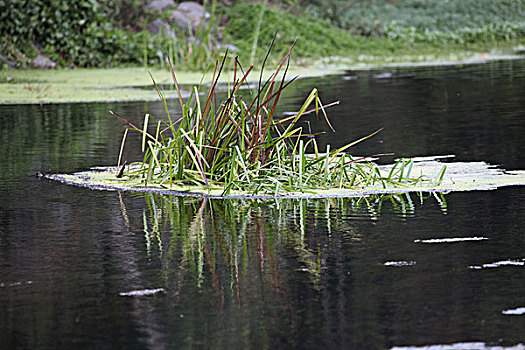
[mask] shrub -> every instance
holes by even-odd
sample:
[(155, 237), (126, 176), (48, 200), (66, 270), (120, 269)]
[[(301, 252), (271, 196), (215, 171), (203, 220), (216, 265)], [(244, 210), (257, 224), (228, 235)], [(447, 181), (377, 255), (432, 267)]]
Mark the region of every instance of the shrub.
[[(356, 44), (350, 34), (333, 27), (329, 22), (321, 19), (307, 16), (298, 16), (292, 13), (278, 10), (274, 6), (264, 10), (262, 23), (258, 37), (259, 47), (255, 56), (264, 57), (265, 52), (263, 48), (271, 42), (274, 35), (278, 32), (280, 39), (276, 42), (274, 50), (278, 52), (285, 52), (298, 35), (300, 38), (294, 52), (294, 56), (305, 57), (315, 57), (337, 55), (342, 49), (349, 50)], [(225, 29), (225, 33), (231, 37), (235, 45), (239, 47), (243, 52), (250, 52), (259, 16), (264, 5), (260, 3), (248, 3), (240, 2), (231, 9), (229, 22)]]

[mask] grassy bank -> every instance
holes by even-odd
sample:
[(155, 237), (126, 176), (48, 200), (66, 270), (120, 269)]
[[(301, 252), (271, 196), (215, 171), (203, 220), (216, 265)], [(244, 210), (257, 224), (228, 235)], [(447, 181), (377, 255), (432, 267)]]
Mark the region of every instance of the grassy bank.
[(264, 53), (265, 43), (269, 42), (277, 31), (280, 38), (275, 47), (276, 51), (284, 51), (298, 35), (301, 39), (294, 54), (296, 58), (308, 58), (342, 56), (354, 60), (360, 56), (374, 56), (379, 58), (391, 56), (445, 55), (462, 51), (489, 51), (495, 48), (509, 47), (525, 42), (525, 5), (518, 1), (471, 0), (455, 1), (416, 0), (398, 1), (353, 1), (319, 0), (315, 2), (307, 2), (285, 9), (275, 6), (266, 7), (260, 3), (247, 3), (241, 2), (231, 9), (231, 14), (225, 32), (242, 53), (241, 57), (261, 57)]

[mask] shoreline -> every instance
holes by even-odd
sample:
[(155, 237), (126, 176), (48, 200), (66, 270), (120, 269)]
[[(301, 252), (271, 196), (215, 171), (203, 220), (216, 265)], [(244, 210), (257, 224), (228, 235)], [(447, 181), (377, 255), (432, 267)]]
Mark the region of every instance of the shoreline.
[[(159, 85), (172, 84), (171, 72), (157, 68), (149, 70), (141, 67), (134, 68), (70, 69), (46, 70), (0, 70), (0, 105), (31, 105), (63, 103), (97, 103), (155, 101), (159, 99), (148, 73), (150, 72)], [(493, 52), (458, 52), (439, 57), (429, 55), (423, 56), (403, 56), (395, 55), (387, 60), (372, 56), (358, 57), (358, 62), (354, 59), (334, 57), (303, 61), (289, 70), (287, 77), (298, 75), (300, 79), (352, 72), (378, 69), (434, 67), (445, 66), (457, 66), (483, 64), (495, 61), (525, 59), (522, 45), (512, 48), (513, 53)], [(201, 82), (206, 83), (211, 79), (211, 74), (203, 74), (199, 72), (176, 72), (179, 85), (197, 85)], [(232, 79), (231, 73), (224, 73), (220, 80), (225, 83)], [(174, 90), (165, 91), (168, 99), (177, 98)], [(252, 82), (259, 78), (258, 72), (252, 72), (248, 81)], [(271, 66), (266, 71), (271, 72)]]

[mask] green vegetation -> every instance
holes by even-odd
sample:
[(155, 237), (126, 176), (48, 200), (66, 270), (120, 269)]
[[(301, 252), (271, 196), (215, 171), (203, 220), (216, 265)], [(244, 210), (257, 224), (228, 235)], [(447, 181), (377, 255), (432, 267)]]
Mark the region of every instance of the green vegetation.
[(300, 37), (293, 55), (296, 60), (336, 56), (344, 57), (354, 62), (373, 55), (380, 62), (391, 56), (412, 56), (419, 60), (426, 60), (423, 56), (470, 50), (482, 51), (525, 43), (525, 6), (522, 0), (409, 0), (353, 1), (331, 0), (304, 1), (300, 0), (245, 2), (204, 1), (204, 6), (210, 14), (208, 22), (193, 30), (178, 30), (172, 25), (173, 36), (161, 31), (157, 36), (145, 30), (147, 24), (158, 18), (169, 22), (170, 11), (154, 12), (146, 9), (146, 0), (123, 1), (91, 0), (57, 1), (35, 0), (28, 6), (25, 0), (0, 0), (0, 58), (3, 66), (31, 67), (31, 60), (38, 54), (47, 55), (62, 67), (167, 66), (164, 53), (167, 49), (175, 66), (187, 70), (204, 70), (210, 59), (225, 51), (219, 45), (234, 44), (238, 49), (235, 53), (246, 59), (261, 57), (274, 34), (278, 32), (280, 37), (275, 49), (284, 53), (295, 38)]
[[(414, 192), (439, 192), (485, 190), (506, 186), (525, 184), (525, 171), (506, 172), (482, 162), (443, 164), (435, 159), (444, 157), (428, 157), (420, 159), (399, 159), (392, 165), (380, 166), (370, 161), (383, 153), (360, 157), (348, 154), (350, 147), (375, 135), (379, 130), (336, 149), (327, 144), (325, 150), (319, 150), (314, 132), (305, 116), (314, 113), (325, 120), (329, 127), (333, 129), (324, 109), (339, 102), (322, 105), (316, 89), (312, 90), (298, 111), (278, 119), (274, 114), (281, 94), (295, 79), (287, 80), (289, 58), (295, 42), (277, 68), (267, 79), (263, 80), (264, 67), (272, 46), (263, 63), (256, 90), (241, 94), (254, 65), (244, 71), (235, 56), (233, 74), (225, 99), (217, 103), (217, 87), (224, 67), (229, 58), (226, 56), (215, 64), (214, 77), (207, 93), (203, 94), (198, 87), (194, 87), (190, 96), (184, 102), (173, 68), (170, 63), (172, 77), (181, 107), (181, 115), (174, 120), (170, 114), (166, 97), (154, 80), (154, 84), (167, 115), (159, 120), (146, 113), (142, 128), (116, 113), (110, 112), (128, 125), (124, 133), (116, 167), (104, 167), (70, 175), (56, 174), (45, 175), (50, 179), (94, 189), (101, 189), (160, 192), (191, 196), (224, 197), (349, 197)], [(129, 165), (122, 158), (129, 129), (140, 132), (143, 160)], [(446, 169), (451, 169), (452, 177), (445, 176)], [(154, 126), (152, 131), (150, 119)]]
[[(93, 0), (79, 1), (54, 1), (36, 0), (29, 3), (23, 0), (11, 0), (9, 1), (0, 1), (0, 10), (1, 53), (8, 59), (14, 60), (23, 67), (28, 65), (31, 58), (36, 56), (39, 52), (50, 57), (63, 65), (70, 64), (84, 66), (96, 66), (114, 61), (118, 62), (121, 55), (128, 49), (132, 49), (134, 44), (127, 40), (133, 38), (113, 27), (108, 21), (108, 16), (110, 1), (97, 1)], [(123, 43), (129, 43), (129, 47), (124, 47)]]
[[(252, 99), (245, 101), (238, 93), (254, 66), (251, 66), (243, 75), (236, 57), (233, 81), (226, 100), (217, 105), (214, 98), (219, 78), (227, 58), (217, 62), (215, 68), (216, 76), (206, 96), (205, 102), (200, 100), (198, 88), (194, 88), (190, 97), (184, 103), (173, 71), (173, 78), (179, 97), (182, 113), (180, 119), (174, 120), (170, 115), (165, 97), (156, 84), (157, 91), (165, 107), (168, 120), (156, 120), (146, 113), (142, 129), (115, 113), (111, 112), (126, 122), (130, 128), (142, 134), (143, 162), (126, 169), (120, 166), (121, 156), (118, 163), (119, 171), (116, 177), (141, 182), (145, 186), (154, 183), (170, 188), (188, 184), (199, 188), (221, 190), (224, 197), (235, 191), (249, 195), (280, 195), (284, 193), (336, 188), (343, 189), (355, 189), (380, 185), (385, 188), (391, 185), (408, 186), (426, 181), (421, 177), (410, 173), (414, 162), (399, 161), (388, 174), (383, 174), (376, 165), (366, 161), (375, 156), (354, 158), (346, 153), (350, 147), (376, 134), (380, 130), (332, 151), (329, 144), (323, 154), (318, 148), (315, 135), (304, 121), (304, 116), (311, 113), (321, 114), (332, 129), (324, 108), (335, 103), (323, 106), (316, 89), (312, 91), (298, 112), (290, 116), (278, 119), (274, 115), (281, 93), (294, 79), (285, 83), (287, 69), (283, 68), (289, 57), (294, 43), (277, 69), (263, 85), (259, 78), (259, 86)], [(148, 125), (150, 117), (155, 121), (156, 129), (149, 132)], [(121, 147), (122, 152), (127, 134), (127, 129)], [(279, 82), (277, 78), (283, 69), (283, 75)]]
[[(81, 102), (139, 100), (158, 100), (158, 94), (151, 89), (142, 89), (142, 87), (151, 85), (151, 81), (145, 69), (129, 67), (125, 68), (97, 69), (87, 68), (52, 70), (6, 70), (0, 71), (0, 103), (38, 103)], [(185, 83), (196, 84), (203, 78), (202, 73), (183, 72), (178, 74)], [(170, 73), (161, 69), (152, 69), (151, 73), (159, 79), (160, 83), (171, 83)]]
[(525, 35), (525, 5), (523, 1), (509, 0), (435, 0), (353, 1), (326, 0), (314, 2), (307, 6), (306, 12), (316, 16), (330, 19), (333, 24), (363, 36), (387, 37), (396, 40), (430, 41), (436, 44), (443, 44), (449, 42), (471, 42), (477, 40), (496, 40), (501, 39), (508, 40)]
[[(146, 24), (154, 18), (154, 14), (145, 10), (145, 1), (76, 0), (72, 1), (53, 1), (39, 0), (31, 1), (30, 5), (24, 0), (0, 0), (0, 53), (3, 65), (7, 66), (9, 61), (22, 68), (31, 67), (31, 59), (40, 54), (46, 55), (63, 67), (110, 67), (126, 65), (161, 66), (165, 63), (165, 51), (167, 47), (180, 64), (190, 64), (190, 67), (201, 68), (198, 64), (203, 52), (211, 55), (212, 42), (203, 38), (211, 38), (210, 31), (203, 27), (197, 33), (200, 40), (187, 40), (185, 34), (179, 35), (180, 39), (169, 37), (166, 33), (152, 34), (145, 29)], [(196, 57), (195, 61), (190, 62), (188, 56)], [(213, 28), (212, 22), (209, 28)]]
[[(143, 68), (133, 67), (122, 67), (118, 68), (105, 68), (101, 69), (85, 68), (50, 70), (0, 70), (0, 104), (5, 103), (11, 104), (68, 103), (73, 102), (130, 101), (135, 100), (148, 101), (158, 101), (158, 95), (153, 88), (143, 88), (151, 85), (151, 79), (146, 72), (150, 71), (160, 85), (171, 85), (172, 79), (170, 72), (161, 68), (147, 70)], [(323, 66), (315, 68), (310, 67), (306, 68), (302, 67), (294, 68), (289, 71), (291, 76), (299, 75), (301, 78), (342, 72), (340, 68)], [(201, 82), (205, 84), (210, 82), (213, 77), (212, 71), (203, 76), (202, 72), (183, 71), (176, 73), (180, 83), (190, 85), (197, 85)], [(233, 78), (232, 72), (224, 72), (221, 76), (221, 83), (226, 83)], [(176, 98), (176, 94), (173, 90), (166, 92), (167, 98)], [(248, 77), (250, 83), (255, 82), (255, 74), (252, 74), (252, 78)]]
[(275, 6), (265, 10), (261, 28), (257, 31), (256, 25), (263, 6), (261, 3), (248, 3), (240, 2), (231, 9), (230, 19), (225, 31), (242, 51), (247, 53), (255, 39), (262, 43), (269, 42), (275, 33), (279, 32), (280, 42), (275, 49), (284, 50), (298, 35), (300, 39), (295, 54), (298, 58), (340, 56), (355, 61), (358, 56), (364, 55), (382, 57), (401, 55), (421, 55), (470, 50), (485, 50), (496, 47), (503, 42), (512, 43), (523, 43), (525, 38), (525, 6), (517, 1), (470, 0), (449, 2), (428, 0), (394, 1), (354, 1), (322, 0), (314, 3), (306, 2), (292, 6), (289, 12)]
[[(243, 52), (251, 52), (253, 43), (256, 39), (261, 45), (257, 47), (257, 56), (264, 57), (265, 45), (272, 41), (273, 36), (277, 33), (279, 38), (275, 44), (275, 51), (280, 52), (285, 52), (296, 38), (300, 38), (294, 52), (295, 57), (316, 57), (337, 55), (343, 52), (349, 52), (357, 45), (361, 38), (355, 37), (334, 27), (327, 21), (314, 17), (300, 16), (271, 7), (266, 9), (263, 3), (247, 3), (241, 2), (231, 9), (229, 22), (225, 29), (226, 35), (232, 36), (233, 43)], [(259, 32), (257, 30), (258, 18), (262, 12), (263, 18)]]
[[(439, 193), (446, 193), (456, 191), (470, 191), (491, 190), (507, 186), (525, 186), (525, 171), (507, 171), (495, 168), (485, 162), (466, 162), (446, 163), (446, 169), (443, 163), (436, 160), (429, 160), (413, 159), (413, 162), (405, 160), (395, 166), (391, 165), (377, 166), (370, 163), (380, 174), (382, 178), (391, 178), (389, 182), (378, 180), (374, 185), (370, 184), (362, 187), (349, 188), (346, 183), (340, 187), (324, 189), (298, 189), (294, 192), (287, 192), (275, 193), (270, 191), (253, 194), (245, 191), (231, 190), (227, 196), (222, 188), (203, 186), (199, 186), (193, 183), (180, 183), (174, 182), (171, 187), (167, 183), (149, 182), (146, 187), (144, 179), (140, 177), (130, 178), (124, 175), (120, 178), (116, 177), (123, 168), (111, 167), (95, 168), (91, 170), (72, 174), (48, 174), (46, 178), (68, 184), (99, 190), (112, 190), (142, 192), (151, 192), (184, 196), (219, 198), (267, 198), (271, 197), (290, 198), (319, 198), (364, 197), (385, 194), (422, 193), (426, 192)], [(409, 176), (408, 184), (403, 183), (409, 169), (411, 174), (418, 175), (418, 179), (429, 179), (420, 181), (411, 181)], [(139, 164), (132, 164), (128, 170), (132, 172), (144, 168)]]

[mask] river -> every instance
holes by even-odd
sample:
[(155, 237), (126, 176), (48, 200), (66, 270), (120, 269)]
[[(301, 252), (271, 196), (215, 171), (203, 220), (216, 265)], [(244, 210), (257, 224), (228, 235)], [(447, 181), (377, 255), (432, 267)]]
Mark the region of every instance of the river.
[[(53, 349), (57, 348), (138, 349), (198, 348), (315, 349), (413, 349), (446, 344), (439, 349), (515, 347), (525, 343), (525, 187), (511, 187), (488, 191), (349, 199), (311, 200), (206, 200), (147, 194), (93, 191), (37, 178), (35, 172), (72, 172), (116, 163), (125, 125), (107, 112), (111, 109), (139, 123), (145, 112), (160, 116), (163, 107), (157, 103), (134, 103), (25, 105), (1, 105), (0, 113), (0, 349)], [(320, 78), (298, 80), (283, 98), (280, 113), (297, 109), (314, 86), (319, 89), (322, 102), (342, 101), (328, 112), (336, 133), (332, 133), (321, 120), (312, 119), (312, 128), (327, 131), (318, 137), (319, 144), (341, 145), (383, 127), (381, 134), (355, 147), (355, 154), (396, 153), (380, 161), (389, 163), (394, 157), (453, 155), (457, 161), (484, 161), (509, 169), (525, 169), (525, 60), (508, 60), (476, 65), (354, 71)], [(130, 159), (139, 157), (139, 138), (131, 140), (124, 156)]]

